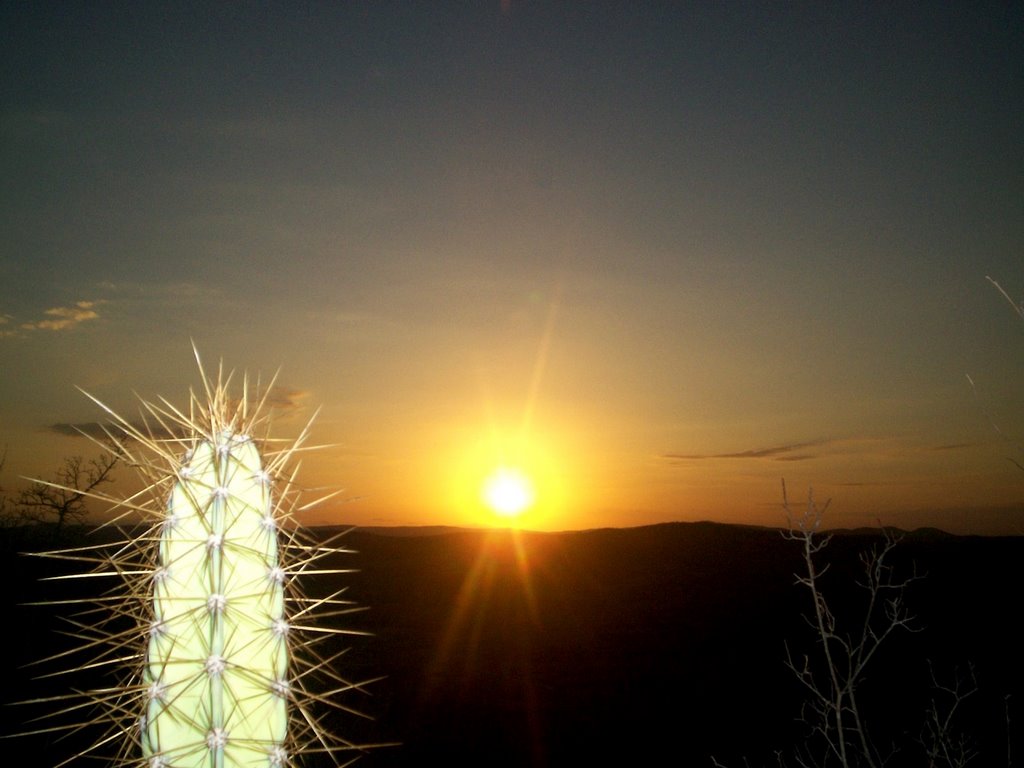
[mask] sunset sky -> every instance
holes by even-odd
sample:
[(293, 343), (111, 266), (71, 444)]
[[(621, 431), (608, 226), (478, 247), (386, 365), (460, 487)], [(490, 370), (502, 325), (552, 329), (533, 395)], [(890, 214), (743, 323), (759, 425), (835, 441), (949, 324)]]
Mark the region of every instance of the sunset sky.
[(65, 427), (97, 421), (101, 414), (74, 386), (131, 415), (138, 395), (184, 403), (197, 378), (191, 339), (207, 363), (271, 374), (280, 367), (278, 430), (292, 434), (322, 405), (313, 439), (335, 445), (305, 458), (301, 478), (308, 486), (341, 486), (348, 501), (325, 505), (310, 520), (376, 525), (489, 524), (478, 494), (481, 477), (503, 461), (533, 477), (537, 501), (520, 524), (548, 531), (700, 519), (782, 526), (780, 480), (801, 500), (812, 485), (837, 525), (935, 526), (958, 532), (1024, 532), (1024, 424), (1024, 322), (985, 276), (995, 278), (1015, 300), (1024, 297), (1024, 6), (1020, 3), (732, 3), (367, 0), (307, 3), (0, 3), (0, 445), (8, 448), (0, 485), (10, 492), (20, 475), (49, 475), (65, 455), (94, 451)]

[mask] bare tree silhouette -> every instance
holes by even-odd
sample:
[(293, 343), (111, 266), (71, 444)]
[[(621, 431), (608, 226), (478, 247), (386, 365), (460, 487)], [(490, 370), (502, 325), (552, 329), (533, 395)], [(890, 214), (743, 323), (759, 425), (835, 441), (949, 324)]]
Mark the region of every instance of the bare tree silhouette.
[(66, 525), (83, 522), (88, 513), (86, 501), (89, 496), (95, 494), (98, 488), (113, 481), (112, 473), (120, 458), (113, 452), (105, 451), (97, 457), (87, 460), (78, 455), (66, 457), (62, 465), (56, 472), (52, 482), (36, 480), (18, 494), (11, 505), (16, 511), (19, 518), (24, 522), (54, 523), (58, 534)]

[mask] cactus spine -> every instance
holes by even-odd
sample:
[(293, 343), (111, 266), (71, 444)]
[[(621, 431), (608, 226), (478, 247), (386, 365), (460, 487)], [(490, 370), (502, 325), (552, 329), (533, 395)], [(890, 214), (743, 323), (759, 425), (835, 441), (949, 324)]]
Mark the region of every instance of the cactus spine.
[[(362, 749), (340, 738), (323, 725), (323, 705), (351, 712), (336, 696), (365, 684), (348, 682), (331, 668), (341, 652), (325, 653), (323, 643), (338, 634), (362, 634), (329, 625), (333, 617), (356, 610), (336, 592), (317, 598), (299, 592), (301, 576), (347, 572), (321, 566), (325, 557), (349, 551), (310, 540), (293, 516), (321, 500), (300, 506), (294, 455), (303, 448), (309, 425), (294, 442), (277, 443), (266, 436), (269, 384), (254, 402), (246, 379), (240, 399), (229, 396), (230, 374), (211, 381), (200, 366), (203, 395), (192, 394), (188, 415), (165, 400), (142, 403), (142, 422), (131, 423), (92, 397), (112, 419), (106, 435), (115, 440), (121, 460), (140, 471), (148, 490), (125, 499), (105, 498), (117, 514), (110, 524), (126, 532), (123, 542), (44, 553), (48, 557), (96, 563), (87, 576), (116, 578), (121, 588), (95, 601), (107, 619), (70, 619), (84, 650), (96, 656), (79, 668), (92, 669), (120, 664), (119, 684), (56, 697), (65, 704), (53, 715), (62, 719), (91, 705), (100, 711), (89, 719), (36, 730), (38, 734), (106, 723), (107, 733), (65, 763), (86, 754), (105, 757), (111, 765), (139, 768), (283, 768), (300, 764), (303, 755), (314, 752), (336, 758), (339, 753)], [(142, 534), (134, 523), (140, 516), (149, 525)], [(134, 629), (121, 628), (127, 619)]]

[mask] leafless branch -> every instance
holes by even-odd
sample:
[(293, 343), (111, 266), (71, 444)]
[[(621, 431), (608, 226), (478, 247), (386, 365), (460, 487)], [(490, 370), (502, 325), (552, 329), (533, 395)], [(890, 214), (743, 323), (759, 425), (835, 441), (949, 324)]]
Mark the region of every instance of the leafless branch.
[(978, 691), (973, 665), (969, 667), (967, 673), (954, 672), (952, 683), (941, 683), (929, 664), (933, 688), (933, 695), (919, 741), (926, 753), (928, 768), (965, 768), (978, 754), (964, 734), (956, 731), (954, 723), (958, 710), (965, 700)]
[(806, 508), (799, 514), (794, 513), (783, 481), (783, 503), (790, 526), (784, 535), (800, 545), (804, 572), (796, 575), (796, 583), (807, 590), (812, 608), (806, 618), (816, 636), (815, 653), (795, 657), (787, 643), (785, 663), (808, 694), (801, 716), (810, 729), (810, 737), (795, 757), (800, 766), (863, 766), (881, 768), (891, 756), (882, 752), (872, 740), (858, 694), (870, 664), (883, 644), (897, 631), (915, 631), (914, 618), (905, 603), (905, 590), (919, 576), (898, 577), (888, 561), (900, 539), (889, 530), (883, 531), (884, 541), (861, 556), (863, 576), (858, 585), (866, 591), (867, 601), (862, 618), (849, 629), (841, 627), (822, 589), (822, 579), (829, 565), (819, 566), (820, 553), (830, 544), (831, 536), (822, 533), (823, 516), (829, 502), (819, 506), (809, 490)]
[(18, 495), (15, 504), (24, 520), (34, 522), (55, 522), (58, 532), (66, 525), (84, 520), (88, 512), (86, 501), (99, 487), (113, 481), (112, 473), (119, 461), (119, 454), (114, 451), (109, 451), (87, 461), (82, 456), (72, 456), (65, 458), (63, 465), (58, 469), (52, 482), (35, 481)]

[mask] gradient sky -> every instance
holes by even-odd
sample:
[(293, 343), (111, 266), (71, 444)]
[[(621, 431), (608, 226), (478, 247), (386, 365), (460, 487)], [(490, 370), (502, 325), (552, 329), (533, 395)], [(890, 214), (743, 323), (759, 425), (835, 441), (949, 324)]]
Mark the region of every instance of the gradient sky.
[(487, 523), (473, 496), (478, 475), (504, 455), (534, 472), (540, 499), (522, 524), (542, 530), (704, 519), (781, 526), (781, 478), (794, 498), (831, 497), (833, 525), (933, 525), (959, 532), (1024, 531), (1024, 452), (1024, 322), (985, 277), (994, 277), (1014, 299), (1024, 296), (1024, 9), (1021, 3), (725, 3), (370, 0), (328, 3), (0, 3), (0, 444), (9, 446), (2, 484), (53, 471), (63, 456), (92, 450), (63, 427), (101, 416), (75, 385), (130, 415), (136, 393), (183, 403), (197, 379), (190, 338), (208, 363), (271, 374), (279, 367), (280, 432), (293, 432), (321, 405), (313, 437), (335, 446), (305, 459), (301, 478), (310, 486), (341, 485), (354, 500), (325, 506), (311, 519), (373, 525)]

